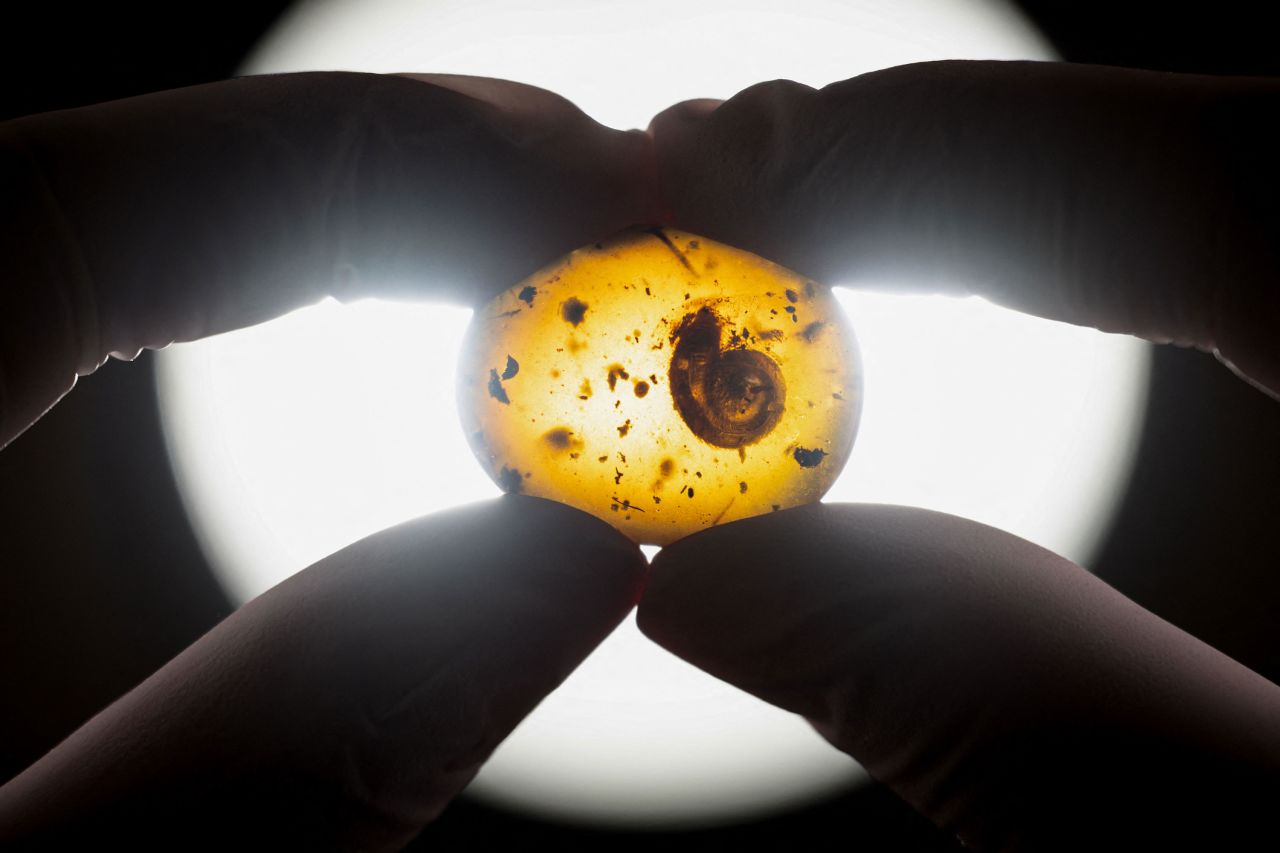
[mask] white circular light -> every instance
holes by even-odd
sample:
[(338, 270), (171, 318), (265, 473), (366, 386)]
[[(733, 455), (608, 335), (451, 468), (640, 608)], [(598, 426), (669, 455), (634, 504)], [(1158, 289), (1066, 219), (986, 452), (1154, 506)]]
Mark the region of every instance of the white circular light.
[[(318, 559), (369, 533), (411, 517), (498, 493), (470, 455), (453, 410), (453, 367), (468, 311), (437, 305), (393, 305), (371, 301), (344, 306), (329, 301), (257, 327), (169, 349), (158, 358), (161, 409), (175, 470), (198, 537), (231, 598), (241, 603)], [(510, 78), (556, 90), (608, 125), (643, 127), (657, 110), (685, 97), (725, 97), (760, 80), (784, 77), (819, 86), (879, 67), (933, 58), (1050, 58), (1048, 47), (1005, 3), (970, 0), (812, 0), (781, 5), (763, 0), (628, 4), (563, 0), (534, 7), (512, 0), (364, 0), (299, 3), (262, 43), (244, 73), (324, 69), (455, 72)], [(851, 462), (827, 499), (910, 503), (980, 519), (1085, 562), (1102, 535), (1126, 479), (1145, 395), (1147, 348), (1135, 341), (1015, 314), (979, 301), (841, 291), (866, 361), (866, 406)], [(862, 776), (855, 763), (831, 749), (802, 722), (706, 676), (650, 644), (629, 619), (502, 745), (470, 789), (479, 796), (546, 816), (613, 824), (700, 825), (736, 820), (812, 800)]]

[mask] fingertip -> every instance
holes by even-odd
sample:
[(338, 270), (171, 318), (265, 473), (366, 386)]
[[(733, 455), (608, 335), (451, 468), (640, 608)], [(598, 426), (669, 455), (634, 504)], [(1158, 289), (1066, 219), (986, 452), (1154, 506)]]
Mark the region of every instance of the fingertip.
[(681, 126), (697, 122), (705, 118), (715, 111), (724, 101), (719, 99), (707, 98), (696, 98), (679, 102), (663, 110), (654, 116), (645, 132), (652, 134), (671, 131)]
[(620, 572), (631, 590), (633, 603), (638, 600), (650, 568), (649, 564), (639, 546), (611, 525), (597, 517), (554, 500), (519, 494), (507, 494), (498, 499), (497, 506), (505, 525), (515, 525), (514, 532), (525, 537), (533, 548), (540, 543), (548, 551), (569, 556), (582, 564), (601, 565), (611, 572)]
[(819, 503), (757, 516), (702, 530), (663, 548), (653, 559), (636, 618), (642, 633), (661, 645), (684, 655), (695, 654), (694, 646), (744, 637), (743, 627), (734, 622), (743, 613), (769, 610), (768, 601), (777, 600), (776, 573), (788, 565), (798, 570), (800, 560), (811, 566), (820, 564), (813, 556), (796, 553), (797, 541), (820, 545), (826, 541), (816, 531), (825, 521), (826, 509)]
[(638, 211), (636, 221), (631, 224), (643, 227), (670, 223), (670, 213), (663, 197), (661, 174), (654, 133), (651, 126), (643, 130), (633, 129), (623, 132), (635, 149), (635, 153), (629, 153), (627, 162), (639, 165), (639, 169), (628, 172), (635, 180), (635, 194), (640, 200), (635, 209)]
[(772, 546), (779, 544), (783, 532), (794, 539), (796, 531), (805, 535), (805, 539), (813, 539), (809, 529), (816, 525), (821, 525), (830, 508), (820, 502), (776, 511), (718, 525), (695, 532), (663, 548), (655, 557), (651, 567), (653, 571), (667, 572), (697, 570), (707, 570), (716, 565), (768, 552)]
[(616, 528), (597, 516), (552, 499), (522, 494), (507, 494), (498, 499), (508, 510), (525, 518), (527, 525), (548, 531), (555, 531), (562, 535), (574, 537), (595, 545), (611, 548), (644, 561), (644, 557), (638, 545)]

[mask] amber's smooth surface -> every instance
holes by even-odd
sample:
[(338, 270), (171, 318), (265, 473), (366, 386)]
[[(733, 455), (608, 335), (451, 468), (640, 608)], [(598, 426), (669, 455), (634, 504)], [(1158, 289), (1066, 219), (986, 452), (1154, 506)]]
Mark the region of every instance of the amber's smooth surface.
[(495, 298), (472, 318), (459, 368), (459, 409), (471, 447), (489, 474), (503, 489), (557, 500), (601, 517), (638, 542), (663, 545), (707, 526), (819, 500), (841, 471), (853, 444), (861, 403), (860, 367), (854, 337), (830, 289), (749, 253), (700, 237), (665, 229), (631, 229), (604, 243), (579, 249)]

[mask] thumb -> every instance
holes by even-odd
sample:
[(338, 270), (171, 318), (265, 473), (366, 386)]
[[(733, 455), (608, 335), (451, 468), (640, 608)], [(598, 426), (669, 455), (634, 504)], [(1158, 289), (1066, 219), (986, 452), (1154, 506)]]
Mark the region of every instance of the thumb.
[(660, 136), (666, 140), (674, 139), (679, 133), (689, 131), (702, 119), (711, 113), (723, 103), (721, 99), (699, 98), (679, 102), (656, 114), (649, 124), (648, 131), (656, 137)]
[(691, 156), (699, 127), (723, 102), (717, 99), (701, 98), (683, 101), (670, 106), (652, 118), (646, 132), (652, 141), (655, 176), (657, 187), (659, 217), (663, 225), (685, 221), (686, 212), (680, 199), (689, 180), (687, 172), (690, 163), (697, 161)]
[(0, 791), (0, 846), (17, 841), (61, 849), (70, 842), (118, 833), (169, 847), (197, 824), (230, 846), (241, 846), (247, 833), (288, 849), (339, 846), (375, 850), (400, 848), (441, 811), (512, 728), (616, 626), (637, 599), (645, 565), (637, 547), (598, 519), (556, 503), (525, 497), (506, 498), (416, 520), (362, 540), (287, 580), (239, 610), (138, 687), (102, 712)]
[(1280, 688), (1133, 603), (1081, 568), (1026, 541), (977, 523), (928, 511), (893, 506), (813, 505), (720, 526), (675, 543), (658, 554), (639, 614), (640, 628), (658, 643), (711, 673), (810, 720), (823, 735), (933, 821), (979, 849), (1089, 849), (1101, 838), (1181, 840), (1276, 830), (1265, 823), (1280, 789)]

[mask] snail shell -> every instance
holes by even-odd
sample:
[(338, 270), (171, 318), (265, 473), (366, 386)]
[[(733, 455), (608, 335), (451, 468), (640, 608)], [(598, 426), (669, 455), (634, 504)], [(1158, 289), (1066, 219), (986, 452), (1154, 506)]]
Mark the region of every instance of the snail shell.
[(745, 342), (726, 349), (722, 345), (723, 323), (711, 308), (704, 306), (695, 313), (686, 314), (671, 336), (674, 344), (669, 373), (670, 388), (676, 410), (693, 433), (714, 447), (737, 448), (754, 443), (772, 431), (785, 410), (785, 383), (777, 363), (765, 353), (747, 348)]

